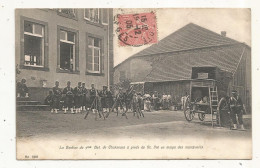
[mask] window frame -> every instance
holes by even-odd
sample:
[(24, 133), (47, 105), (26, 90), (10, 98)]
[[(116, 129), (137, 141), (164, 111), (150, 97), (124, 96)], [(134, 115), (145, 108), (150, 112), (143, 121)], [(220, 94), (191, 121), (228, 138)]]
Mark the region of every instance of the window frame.
[[(69, 28), (58, 25), (57, 28), (57, 65), (56, 72), (59, 73), (65, 73), (78, 74), (80, 73), (79, 64), (79, 31), (74, 29)], [(69, 70), (61, 69), (60, 66), (60, 42), (64, 42), (69, 44), (73, 44), (74, 46), (75, 53), (74, 58), (74, 63), (75, 71), (73, 68), (73, 71)], [(60, 39), (60, 31), (71, 32), (75, 34), (74, 39), (74, 43), (70, 41)]]
[[(106, 26), (108, 26), (108, 22), (107, 24), (103, 22), (103, 15), (104, 11), (103, 13), (103, 8), (84, 8), (83, 11), (83, 17), (86, 22), (87, 23), (95, 26), (102, 27), (102, 28)], [(98, 9), (99, 15), (99, 22), (94, 22), (89, 19), (91, 18), (87, 18), (85, 14), (85, 10), (89, 10), (90, 9)], [(110, 8), (106, 8), (107, 10)], [(108, 17), (108, 21), (109, 23), (109, 19)]]
[[(97, 35), (89, 33), (86, 33), (86, 45), (85, 43), (86, 51), (85, 55), (86, 59), (86, 69), (85, 74), (88, 75), (104, 75), (104, 37), (102, 36)], [(88, 69), (88, 58), (89, 60), (88, 56), (89, 46), (88, 42), (89, 38), (96, 38), (100, 40), (100, 50), (99, 54), (100, 52), (99, 59), (99, 71), (93, 71), (93, 69), (91, 70)], [(95, 48), (98, 48), (93, 46), (93, 50)], [(94, 61), (94, 57), (92, 57), (93, 61)], [(94, 52), (93, 52), (92, 56), (93, 56)]]
[[(22, 69), (37, 70), (45, 71), (49, 71), (48, 56), (48, 49), (49, 51), (48, 44), (48, 23), (46, 22), (40, 21), (35, 19), (22, 16), (20, 18), (20, 66), (18, 66)], [(43, 47), (42, 52), (43, 52), (42, 57), (42, 65), (25, 65), (25, 56), (24, 47), (25, 39), (25, 35), (37, 37), (41, 37), (43, 41), (42, 46)], [(43, 35), (36, 34), (28, 32), (25, 32), (24, 27), (26, 21), (29, 22), (31, 22), (33, 24), (37, 24), (42, 26), (43, 28)]]
[[(100, 20), (101, 13), (100, 8), (84, 8), (84, 19), (95, 24), (100, 24), (101, 22), (101, 18)], [(85, 14), (86, 13), (85, 10), (89, 10), (89, 15), (90, 13), (90, 9), (91, 9), (96, 9), (98, 12), (98, 22), (95, 22), (95, 20), (91, 20), (90, 17), (88, 19)], [(93, 10), (94, 16), (95, 14), (94, 10)]]
[[(78, 20), (77, 13), (77, 9), (73, 8), (59, 8), (57, 9), (56, 10), (58, 15), (68, 18), (76, 20)], [(74, 11), (74, 16), (61, 12), (62, 9), (73, 9)]]

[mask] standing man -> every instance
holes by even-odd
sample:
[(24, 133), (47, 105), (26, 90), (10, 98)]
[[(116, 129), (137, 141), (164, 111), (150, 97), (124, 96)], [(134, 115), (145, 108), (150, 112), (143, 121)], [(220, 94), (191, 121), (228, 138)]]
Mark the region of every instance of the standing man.
[(90, 92), (90, 108), (93, 112), (94, 114), (94, 110), (95, 110), (97, 105), (96, 102), (94, 102), (96, 98), (96, 90), (93, 83), (92, 85), (91, 83), (91, 88), (89, 92)]
[(157, 111), (159, 110), (159, 96), (157, 91), (154, 91), (154, 93), (152, 97), (153, 100), (154, 110)]
[(107, 86), (103, 86), (103, 90), (101, 91), (99, 95), (100, 95), (101, 99), (101, 110), (103, 110), (103, 112), (107, 112), (107, 106), (108, 108), (107, 103), (107, 99), (108, 95)]
[(81, 100), (82, 102), (82, 93), (81, 82), (78, 82), (78, 86), (74, 88), (74, 98), (76, 111), (74, 112), (78, 113), (82, 112), (80, 110), (82, 109), (80, 109), (82, 104)]
[(53, 106), (56, 114), (57, 112), (58, 114), (58, 110), (60, 107), (60, 101), (62, 93), (60, 88), (59, 87), (59, 82), (57, 81), (56, 80), (55, 85), (53, 88)]
[(87, 101), (86, 100), (87, 90), (85, 86), (85, 83), (82, 83), (82, 110), (85, 111), (86, 111), (86, 107)]
[(241, 130), (245, 130), (243, 123), (243, 105), (242, 100), (238, 95), (236, 90), (233, 90), (232, 93), (232, 95), (229, 100), (231, 113), (229, 114), (231, 114), (231, 118), (233, 123), (233, 128), (231, 129), (236, 130), (237, 130), (237, 119), (238, 117), (238, 121), (240, 125)]
[(63, 93), (64, 95), (65, 93), (65, 105), (64, 112), (65, 114), (67, 110), (70, 109), (72, 114), (74, 114), (73, 107), (73, 89), (71, 87), (71, 83), (69, 80), (67, 83), (67, 87), (64, 88)]

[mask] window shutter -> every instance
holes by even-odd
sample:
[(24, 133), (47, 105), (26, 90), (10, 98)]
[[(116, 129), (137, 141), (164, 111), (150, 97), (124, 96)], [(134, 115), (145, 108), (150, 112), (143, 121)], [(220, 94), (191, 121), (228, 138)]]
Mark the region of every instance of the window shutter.
[(108, 9), (104, 8), (106, 9), (102, 9), (102, 24), (104, 25), (108, 25), (108, 16), (109, 18), (108, 13), (109, 15)]
[(88, 62), (86, 64), (87, 68), (86, 66), (87, 70), (92, 70), (92, 49), (88, 47), (87, 48), (87, 55), (86, 59), (87, 57), (86, 61)]
[(88, 20), (90, 20), (90, 9), (86, 8), (88, 9), (84, 9), (84, 18)]

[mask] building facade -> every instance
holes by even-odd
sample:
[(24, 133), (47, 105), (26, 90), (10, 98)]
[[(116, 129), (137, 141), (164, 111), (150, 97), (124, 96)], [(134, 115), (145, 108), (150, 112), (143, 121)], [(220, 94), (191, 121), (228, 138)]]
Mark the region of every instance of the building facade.
[(55, 81), (59, 81), (61, 89), (66, 86), (67, 81), (71, 81), (71, 86), (76, 87), (78, 82), (85, 82), (88, 89), (93, 82), (97, 89), (101, 89), (103, 85), (108, 86), (113, 83), (113, 40), (112, 36), (113, 28), (113, 13), (112, 9), (100, 9), (96, 8), (80, 9), (66, 9), (16, 9), (15, 14), (15, 52), (17, 73), (16, 78), (17, 82), (24, 78), (29, 89), (29, 94), (32, 99), (42, 101), (48, 90), (54, 86)]

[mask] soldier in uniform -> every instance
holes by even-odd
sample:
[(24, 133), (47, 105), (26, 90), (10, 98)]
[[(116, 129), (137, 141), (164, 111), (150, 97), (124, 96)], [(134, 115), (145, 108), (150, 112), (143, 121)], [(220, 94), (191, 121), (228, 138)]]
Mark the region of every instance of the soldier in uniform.
[(63, 94), (65, 94), (65, 105), (64, 112), (65, 114), (67, 110), (70, 109), (72, 114), (74, 113), (73, 108), (73, 100), (74, 102), (73, 97), (73, 89), (71, 87), (71, 83), (69, 80), (67, 83), (67, 88), (66, 86), (63, 90)]
[(109, 111), (110, 111), (113, 105), (114, 100), (113, 99), (113, 95), (111, 87), (110, 86), (110, 90), (108, 90), (107, 95), (107, 103)]
[(90, 94), (90, 105), (89, 109), (90, 107), (94, 114), (94, 110), (96, 109), (96, 102), (94, 102), (96, 99), (97, 94), (96, 96), (96, 90), (93, 83), (92, 85), (91, 83), (91, 89), (89, 90)]
[(240, 125), (241, 130), (245, 130), (243, 123), (243, 105), (242, 100), (238, 95), (236, 90), (234, 90), (232, 91), (232, 95), (229, 99), (230, 108), (231, 112), (230, 115), (231, 113), (231, 117), (233, 124), (233, 128), (231, 129), (236, 130), (237, 130), (237, 119), (238, 117), (238, 121)]
[(115, 107), (117, 111), (117, 117), (118, 115), (118, 111), (119, 113), (118, 108), (119, 106), (121, 110), (125, 109), (123, 108), (124, 94), (125, 93), (123, 93), (121, 88), (119, 88), (119, 91), (117, 95), (116, 96)]
[(87, 101), (86, 100), (87, 98), (86, 97), (87, 93), (87, 89), (85, 87), (85, 83), (82, 83), (82, 110), (86, 111), (86, 107)]
[(19, 81), (17, 84), (17, 97), (29, 97), (28, 94), (28, 89), (26, 85), (26, 80), (24, 79), (22, 79), (20, 83)]
[(81, 108), (80, 110), (82, 104), (81, 100), (82, 102), (82, 91), (81, 82), (78, 82), (78, 86), (74, 88), (74, 96), (75, 106), (76, 110), (75, 113), (79, 113), (81, 112)]
[(53, 95), (54, 93), (53, 100), (53, 106), (56, 114), (57, 112), (58, 114), (58, 110), (60, 107), (60, 102), (62, 94), (62, 93), (59, 87), (59, 83), (57, 80), (55, 83), (55, 87), (53, 87)]
[(108, 95), (107, 86), (103, 86), (103, 90), (101, 91), (99, 95), (101, 98), (101, 110), (103, 110), (103, 112), (107, 112), (107, 106), (108, 108), (107, 103), (107, 97)]
[(51, 89), (49, 92), (49, 95), (45, 98), (44, 103), (45, 105), (49, 105), (51, 108), (51, 112), (52, 114), (54, 109), (53, 104), (53, 92)]

